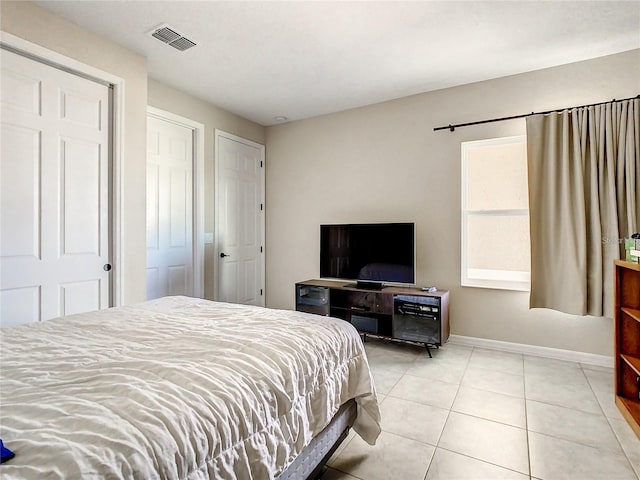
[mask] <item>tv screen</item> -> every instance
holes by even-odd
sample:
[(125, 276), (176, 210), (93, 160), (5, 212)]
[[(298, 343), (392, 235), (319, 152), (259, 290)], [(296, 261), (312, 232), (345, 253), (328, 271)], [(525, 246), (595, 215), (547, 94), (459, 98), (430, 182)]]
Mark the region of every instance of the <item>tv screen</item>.
[(320, 277), (329, 278), (384, 283), (415, 284), (415, 228), (414, 223), (384, 223), (380, 224), (358, 224), (320, 225)]

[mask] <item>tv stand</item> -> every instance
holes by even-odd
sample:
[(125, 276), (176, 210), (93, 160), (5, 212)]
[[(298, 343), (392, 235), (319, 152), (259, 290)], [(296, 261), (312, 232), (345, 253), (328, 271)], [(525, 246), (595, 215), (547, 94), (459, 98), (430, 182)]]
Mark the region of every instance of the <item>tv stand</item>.
[[(358, 280), (355, 285), (355, 288), (369, 290), (381, 290), (385, 287), (384, 286), (382, 282), (376, 282), (370, 281)], [(346, 284), (345, 287), (353, 287), (353, 285)]]
[(326, 280), (308, 280), (296, 284), (296, 310), (311, 313), (339, 318), (352, 323), (365, 339), (369, 336), (424, 345), (431, 358), (430, 346), (439, 347), (447, 341), (449, 336), (449, 292), (440, 290), (433, 292), (429, 292), (413, 287), (382, 286), (381, 288), (364, 287), (357, 284)]

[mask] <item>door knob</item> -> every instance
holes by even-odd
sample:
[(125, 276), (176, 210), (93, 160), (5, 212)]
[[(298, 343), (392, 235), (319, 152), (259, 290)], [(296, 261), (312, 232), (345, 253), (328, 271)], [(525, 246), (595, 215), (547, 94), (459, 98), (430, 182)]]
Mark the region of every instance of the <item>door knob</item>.
[(230, 256), (231, 255), (226, 254), (222, 252), (220, 254), (220, 258), (222, 258)]
[(109, 271), (113, 268), (112, 267), (110, 263), (109, 265), (108, 263), (103, 266), (103, 270), (108, 272)]

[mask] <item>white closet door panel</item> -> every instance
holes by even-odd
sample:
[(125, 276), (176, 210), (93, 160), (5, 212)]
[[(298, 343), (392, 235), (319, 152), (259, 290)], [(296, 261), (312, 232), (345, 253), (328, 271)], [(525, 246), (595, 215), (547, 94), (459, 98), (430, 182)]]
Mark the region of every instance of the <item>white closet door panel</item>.
[(109, 262), (109, 159), (109, 134), (108, 130), (109, 91), (108, 87), (3, 50), (0, 54), (2, 88), (0, 92), (2, 143), (0, 163), (2, 194), (0, 198), (1, 237), (0, 250), (0, 293), (2, 301), (2, 325), (47, 319), (61, 315), (109, 307), (109, 274), (102, 267)]
[(242, 303), (241, 298), (239, 279), (243, 278), (239, 271), (240, 267), (238, 260), (233, 260), (229, 258), (223, 258), (220, 267), (220, 278), (224, 280), (219, 284), (219, 300), (221, 301), (233, 303)]
[(100, 183), (102, 170), (100, 144), (85, 142), (62, 138), (61, 143), (61, 205), (62, 205), (60, 230), (62, 235), (61, 250), (60, 255), (89, 254), (100, 255), (101, 207), (101, 193)]
[(162, 296), (162, 291), (160, 281), (160, 272), (158, 267), (148, 267), (146, 270), (146, 275), (147, 297), (149, 299), (158, 298)]
[(28, 287), (4, 289), (0, 292), (0, 326), (2, 327), (26, 323), (35, 322), (40, 320), (40, 286), (28, 286)]
[(147, 250), (158, 250), (160, 242), (159, 237), (159, 210), (160, 206), (159, 189), (159, 165), (155, 164), (147, 164), (147, 171), (146, 206), (146, 228)]
[(60, 97), (60, 118), (76, 125), (88, 128), (97, 131), (102, 131), (102, 109), (105, 107), (100, 99), (93, 96), (65, 89), (61, 89), (59, 93)]
[(245, 280), (242, 285), (237, 286), (242, 293), (242, 303), (249, 304), (254, 304), (254, 302), (258, 301), (258, 296), (257, 294), (259, 287), (256, 282), (257, 278), (257, 269), (258, 265), (255, 258), (247, 258), (242, 262), (243, 274)]
[(4, 206), (0, 220), (0, 240), (2, 247), (1, 253), (3, 257), (40, 257), (40, 180), (41, 176), (40, 161), (40, 131), (11, 125), (2, 124), (0, 136), (1, 147), (0, 154), (3, 160), (0, 178), (0, 202)]
[(100, 309), (102, 288), (100, 279), (92, 279), (79, 282), (60, 283), (60, 302), (62, 315), (69, 315), (91, 311)]
[(242, 245), (245, 247), (255, 247), (257, 240), (258, 217), (256, 217), (256, 206), (260, 204), (258, 186), (253, 182), (243, 182), (242, 187), (242, 195), (240, 202), (239, 211), (245, 213), (239, 217), (243, 222), (242, 232), (238, 232), (242, 237)]
[(242, 220), (239, 197), (239, 188), (236, 176), (231, 174), (224, 177), (225, 182), (223, 186), (222, 203), (223, 211), (221, 223), (222, 227), (221, 233), (225, 247), (225, 252), (229, 253), (231, 249), (235, 249), (239, 247), (239, 224)]
[(192, 129), (149, 115), (147, 126), (147, 299), (169, 295), (193, 295), (193, 133)]
[(169, 222), (168, 226), (169, 230), (169, 246), (172, 248), (181, 248), (183, 249), (187, 247), (187, 240), (189, 236), (187, 230), (191, 223), (187, 217), (187, 205), (191, 200), (187, 195), (189, 188), (187, 184), (187, 173), (184, 168), (180, 169), (172, 168), (169, 171)]
[(169, 295), (184, 295), (188, 289), (187, 268), (183, 265), (178, 265), (174, 266), (168, 266), (168, 285)]
[(191, 142), (192, 144), (192, 131), (183, 127), (178, 127), (185, 130), (179, 137), (173, 136), (168, 137), (168, 150), (167, 154), (171, 159), (182, 165), (182, 168), (191, 169), (192, 159), (191, 155), (192, 149)]
[(13, 109), (20, 110), (35, 115), (40, 115), (41, 99), (41, 83), (40, 79), (29, 76), (14, 70), (3, 70), (2, 77), (2, 85), (3, 93), (1, 101), (3, 109)]

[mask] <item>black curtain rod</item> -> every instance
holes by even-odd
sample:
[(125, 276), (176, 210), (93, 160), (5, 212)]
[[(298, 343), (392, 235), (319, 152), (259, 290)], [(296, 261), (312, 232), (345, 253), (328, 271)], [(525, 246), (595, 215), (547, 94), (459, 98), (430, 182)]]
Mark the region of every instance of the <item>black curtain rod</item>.
[(527, 114), (523, 114), (505, 117), (484, 120), (459, 124), (453, 125), (450, 124), (446, 126), (436, 127), (432, 130), (437, 131), (448, 129), (453, 132), (456, 128), (502, 121), (522, 118), (534, 115), (555, 113), (578, 108), (583, 108), (600, 105), (608, 103), (620, 102), (633, 99), (640, 99), (640, 94), (636, 96), (618, 100), (614, 99), (610, 101), (601, 102), (592, 104), (571, 107), (541, 112), (532, 112)]

